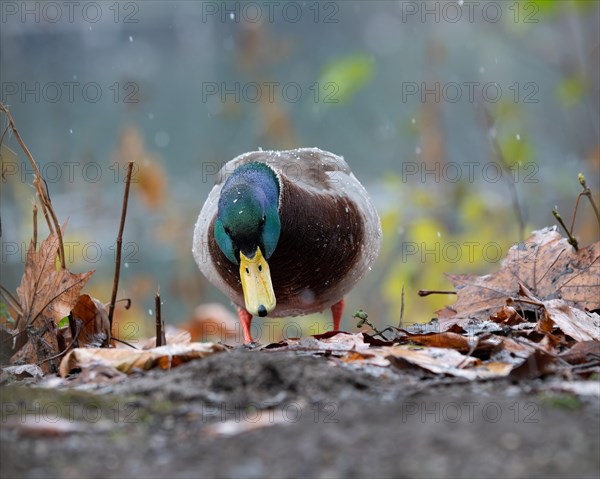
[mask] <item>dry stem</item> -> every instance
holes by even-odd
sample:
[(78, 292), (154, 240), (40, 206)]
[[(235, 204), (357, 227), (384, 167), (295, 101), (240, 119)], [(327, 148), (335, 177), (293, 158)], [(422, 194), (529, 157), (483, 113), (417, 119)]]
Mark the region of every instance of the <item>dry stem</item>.
[(36, 204), (34, 202), (33, 207), (33, 242), (34, 250), (38, 249), (37, 248), (38, 225), (37, 217), (38, 209)]
[(418, 296), (423, 297), (433, 294), (457, 294), (456, 291), (451, 291), (431, 290), (419, 290), (418, 292)]
[(405, 294), (404, 283), (402, 287), (401, 298), (401, 308), (399, 326), (397, 327), (401, 328), (402, 327), (404, 312), (405, 307), (404, 296), (404, 292)]
[(572, 245), (576, 252), (577, 250), (578, 252), (578, 242), (576, 238), (572, 236), (571, 232), (568, 230), (561, 216), (558, 212), (557, 210), (552, 210), (553, 215), (565, 231), (568, 237), (567, 242)]
[(166, 345), (166, 338), (164, 328), (164, 324), (162, 321), (161, 313), (161, 309), (160, 288), (157, 291), (155, 298), (155, 308), (156, 340), (156, 345), (157, 347)]
[(583, 196), (587, 197), (595, 213), (598, 224), (600, 225), (600, 214), (594, 200), (590, 189), (587, 185), (586, 180), (583, 174), (579, 173), (578, 178), (579, 182), (583, 189), (583, 191), (579, 193), (576, 202), (571, 225), (571, 234), (573, 231), (577, 210), (579, 203), (580, 198)]
[(116, 261), (111, 300), (109, 307), (109, 317), (110, 333), (112, 337), (113, 316), (114, 312), (118, 289), (120, 270), (122, 247), (123, 232), (125, 223), (132, 172), (134, 163), (129, 161), (128, 167), (123, 202), (120, 223), (117, 239), (116, 250)]
[(71, 336), (73, 339), (72, 343), (75, 348), (79, 347), (77, 337), (78, 339), (78, 331), (77, 324), (72, 312), (70, 312), (68, 317), (69, 319), (69, 324), (70, 328)]
[[(56, 229), (59, 245), (59, 254), (62, 268), (66, 269), (62, 231), (56, 215), (52, 207), (51, 200), (49, 195), (47, 186), (40, 172), (34, 159), (19, 133), (12, 117), (8, 109), (4, 104), (0, 102), (0, 111), (4, 113), (9, 121), (9, 125), (17, 141), (29, 160), (34, 170), (35, 174), (34, 185), (36, 189), (36, 193), (43, 211), (51, 233)], [(48, 217), (48, 212), (52, 220)], [(3, 134), (2, 139), (5, 138)]]

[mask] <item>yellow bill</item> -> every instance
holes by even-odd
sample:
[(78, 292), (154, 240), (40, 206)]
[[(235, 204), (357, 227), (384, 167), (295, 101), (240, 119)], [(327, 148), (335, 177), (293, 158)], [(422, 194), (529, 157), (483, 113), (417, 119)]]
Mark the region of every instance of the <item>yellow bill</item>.
[(254, 316), (259, 316), (264, 317), (276, 307), (276, 300), (272, 285), (268, 263), (264, 258), (259, 246), (253, 258), (248, 258), (240, 251), (240, 268), (239, 272), (243, 290), (246, 310)]

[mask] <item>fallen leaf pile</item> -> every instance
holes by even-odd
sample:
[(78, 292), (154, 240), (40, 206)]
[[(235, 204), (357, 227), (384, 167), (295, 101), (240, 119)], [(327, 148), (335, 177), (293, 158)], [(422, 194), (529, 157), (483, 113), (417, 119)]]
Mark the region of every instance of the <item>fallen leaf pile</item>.
[[(501, 269), (497, 273), (480, 277), (472, 275), (447, 275), (456, 288), (458, 297), (456, 303), (437, 312), (441, 324), (452, 325), (458, 320), (473, 318), (486, 320), (505, 306), (507, 299), (519, 298), (521, 284), (541, 301), (556, 299), (562, 299), (570, 306), (586, 311), (600, 310), (600, 241), (577, 251), (553, 227), (533, 232), (527, 240), (512, 247), (503, 261)], [(522, 308), (528, 312), (536, 309), (524, 303)]]
[[(457, 303), (441, 310), (436, 324), (441, 332), (451, 332), (469, 336), (475, 342), (471, 355), (484, 359), (501, 357), (510, 362), (516, 357), (524, 358), (520, 365), (522, 373), (528, 366), (532, 375), (561, 370), (567, 374), (589, 377), (600, 370), (600, 269), (600, 241), (577, 251), (551, 227), (535, 232), (524, 242), (512, 247), (497, 273), (481, 277), (466, 275), (450, 275), (457, 291)], [(488, 342), (501, 339), (500, 348), (489, 348)], [(520, 350), (517, 355), (516, 345)]]
[[(444, 375), (470, 380), (511, 376), (516, 379), (556, 374), (568, 379), (586, 379), (600, 372), (600, 265), (600, 242), (577, 251), (553, 229), (548, 228), (534, 233), (526, 241), (511, 248), (499, 271), (487, 276), (449, 275), (457, 291), (457, 303), (438, 312), (439, 317), (428, 323), (405, 328), (387, 328), (387, 335), (377, 331), (373, 334), (336, 332), (302, 338), (291, 339), (259, 347), (257, 354), (267, 354), (274, 351), (292, 351), (325, 357), (341, 365), (409, 370), (421, 375)], [(76, 275), (56, 267), (57, 236), (51, 234), (42, 244), (38, 253), (31, 245), (22, 284), (18, 290), (21, 312), (15, 331), (2, 330), (2, 342), (11, 344), (24, 343), (24, 347), (13, 355), (11, 367), (3, 370), (14, 377), (41, 375), (36, 363), (47, 374), (49, 370), (43, 359), (61, 351), (60, 373), (63, 378), (78, 372), (80, 381), (93, 383), (126, 379), (128, 374), (155, 368), (166, 369), (227, 350), (226, 345), (204, 342), (191, 342), (190, 331), (166, 330), (167, 346), (154, 347), (155, 338), (148, 339), (142, 350), (111, 343), (106, 306), (80, 291), (92, 272)], [(78, 347), (74, 348), (70, 325), (59, 327), (59, 321), (70, 314), (75, 323)]]
[(600, 256), (600, 242), (577, 251), (551, 227), (535, 232), (524, 242), (512, 247), (497, 273), (480, 277), (472, 275), (448, 275), (456, 288), (457, 302), (437, 312), (439, 317), (428, 323), (404, 329), (392, 328), (393, 336), (338, 333), (299, 339), (291, 339), (266, 346), (268, 350), (302, 350), (333, 357), (342, 362), (385, 367), (416, 368), (435, 374), (442, 374), (469, 379), (500, 377), (510, 375), (516, 378), (536, 377), (551, 373), (558, 373), (570, 378), (575, 377), (587, 378), (600, 372)]

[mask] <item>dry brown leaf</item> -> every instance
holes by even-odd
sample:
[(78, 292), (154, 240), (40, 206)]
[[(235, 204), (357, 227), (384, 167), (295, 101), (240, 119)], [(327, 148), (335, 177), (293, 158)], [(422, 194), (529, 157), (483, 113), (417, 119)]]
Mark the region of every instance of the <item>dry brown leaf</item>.
[(536, 324), (535, 330), (541, 333), (546, 334), (551, 334), (554, 328), (554, 323), (547, 314), (542, 314), (539, 320)]
[(451, 322), (456, 318), (467, 318), (488, 319), (490, 315), (503, 308), (508, 298), (519, 297), (519, 283), (525, 285), (539, 300), (564, 299), (569, 305), (582, 309), (592, 310), (600, 308), (600, 241), (576, 251), (553, 227), (533, 232), (527, 240), (512, 247), (503, 261), (500, 270), (496, 273), (479, 277), (474, 275), (447, 275), (457, 290), (457, 300), (455, 304), (438, 311), (440, 323)]
[(535, 350), (535, 347), (532, 345), (527, 343), (527, 340), (523, 339), (519, 341), (510, 338), (502, 337), (497, 337), (499, 340), (499, 347), (503, 350), (507, 351), (513, 355), (518, 358), (525, 359), (529, 357)]
[[(535, 377), (553, 370), (555, 359), (553, 355), (541, 350), (544, 346), (553, 349), (553, 345), (536, 344), (523, 338), (517, 340), (487, 333), (478, 339), (473, 351), (490, 358), (484, 362), (478, 358), (459, 353), (471, 350), (471, 345), (467, 337), (454, 333), (408, 334), (406, 339), (428, 344), (422, 348), (406, 345), (382, 346), (371, 346), (361, 341), (361, 334), (355, 335), (343, 333), (333, 335), (320, 338), (306, 338), (299, 340), (290, 340), (279, 345), (270, 345), (290, 349), (307, 349), (323, 352), (344, 353), (340, 358), (341, 362), (353, 364), (366, 364), (371, 366), (388, 367), (391, 363), (402, 368), (408, 364), (421, 368), (436, 374), (446, 374), (471, 380), (504, 377), (509, 375)], [(433, 344), (442, 344), (447, 347), (432, 347)]]
[(407, 338), (411, 341), (425, 346), (441, 348), (447, 348), (454, 349), (460, 352), (464, 353), (468, 352), (470, 348), (469, 339), (465, 336), (451, 332), (445, 332), (441, 333), (415, 334), (409, 334)]
[[(462, 354), (455, 349), (435, 347), (415, 347), (404, 345), (400, 345), (381, 347), (372, 347), (366, 350), (348, 351), (340, 358), (341, 362), (386, 367), (392, 364), (396, 366), (403, 367), (407, 364), (421, 368), (436, 374), (446, 374), (471, 380), (504, 377), (518, 370), (520, 374), (535, 376), (547, 371), (552, 367), (553, 359), (549, 354), (540, 351), (531, 345), (500, 336), (489, 335), (478, 343), (476, 351), (491, 350), (490, 360), (483, 362), (477, 358)], [(451, 336), (438, 335), (437, 340), (452, 344), (457, 347), (464, 347), (464, 343)], [(436, 334), (422, 335), (424, 340), (433, 342), (436, 338)]]
[(350, 351), (340, 358), (345, 363), (361, 362), (361, 364), (367, 364), (377, 366), (386, 367), (390, 365), (390, 361), (382, 355), (365, 351), (357, 352), (359, 351)]
[(2, 372), (6, 374), (10, 377), (19, 380), (30, 378), (43, 378), (43, 372), (40, 367), (34, 364), (24, 364), (26, 365), (14, 366), (10, 366), (2, 368)]
[(67, 376), (71, 370), (78, 368), (84, 368), (96, 365), (110, 366), (124, 373), (130, 373), (135, 369), (148, 370), (156, 367), (167, 369), (192, 360), (227, 350), (224, 346), (213, 343), (191, 343), (162, 346), (149, 350), (127, 349), (111, 349), (79, 348), (71, 350), (62, 360), (60, 366), (60, 373), (62, 377)]
[(57, 324), (63, 317), (68, 316), (78, 299), (81, 290), (94, 271), (80, 274), (74, 274), (57, 266), (57, 258), (58, 238), (56, 233), (52, 233), (40, 244), (40, 250), (36, 251), (33, 242), (30, 243), (23, 277), (17, 292), (23, 315), (19, 323), (22, 329), (27, 325), (41, 325), (41, 320), (51, 320)]
[(362, 350), (370, 348), (369, 344), (365, 343), (363, 333), (350, 334), (341, 333), (328, 338), (316, 339), (315, 340), (318, 347), (328, 350)]
[(491, 320), (500, 324), (512, 326), (526, 322), (516, 310), (516, 309), (510, 306), (503, 306), (501, 310), (490, 316)]
[(363, 333), (351, 334), (342, 332), (329, 336), (329, 334), (321, 335), (317, 337), (293, 338), (289, 338), (279, 343), (275, 343), (265, 346), (266, 349), (282, 348), (292, 350), (311, 350), (323, 352), (328, 352), (335, 351), (339, 352), (369, 349), (370, 345), (364, 341)]
[[(16, 289), (23, 316), (19, 319), (18, 327), (20, 331), (27, 329), (29, 338), (29, 342), (12, 358), (12, 362), (37, 363), (59, 352), (58, 348), (57, 337), (55, 330), (59, 321), (70, 313), (79, 297), (79, 293), (94, 271), (80, 274), (74, 274), (57, 266), (57, 259), (58, 237), (56, 233), (52, 233), (41, 243), (39, 251), (35, 251), (35, 245), (31, 241), (27, 255), (25, 269), (20, 286)], [(42, 367), (46, 373), (53, 368), (47, 363), (43, 363)]]
[(559, 299), (544, 301), (544, 311), (542, 324), (546, 323), (550, 321), (555, 324), (567, 335), (578, 341), (600, 340), (600, 317), (597, 313), (587, 312), (570, 306), (563, 300)]
[(421, 348), (417, 349), (405, 346), (381, 347), (382, 352), (386, 357), (390, 357), (402, 360), (437, 374), (447, 374), (472, 380), (482, 378), (488, 378), (506, 376), (512, 371), (513, 365), (508, 363), (500, 362), (494, 362), (483, 364), (475, 358), (463, 355), (453, 349), (439, 348)]
[(104, 304), (86, 294), (82, 294), (79, 298), (72, 312), (75, 320), (81, 320), (83, 324), (81, 332), (79, 333), (78, 340), (79, 347), (101, 347), (107, 344), (110, 340), (110, 326), (107, 309)]
[[(573, 343), (571, 339), (567, 340), (564, 334), (557, 335), (553, 334), (545, 334), (542, 338), (537, 344), (544, 350), (555, 354), (560, 350), (561, 346), (567, 346)], [(531, 332), (530, 334), (523, 336), (529, 339), (535, 341), (537, 336), (534, 333), (536, 332)]]
[(518, 379), (526, 379), (539, 377), (551, 373), (555, 372), (556, 368), (555, 367), (556, 361), (554, 357), (546, 352), (536, 349), (533, 353), (528, 356), (519, 366), (515, 367), (511, 373), (511, 377)]
[(594, 361), (600, 361), (600, 342), (596, 341), (585, 341), (577, 343), (567, 351), (561, 354), (560, 357), (571, 364), (579, 364)]

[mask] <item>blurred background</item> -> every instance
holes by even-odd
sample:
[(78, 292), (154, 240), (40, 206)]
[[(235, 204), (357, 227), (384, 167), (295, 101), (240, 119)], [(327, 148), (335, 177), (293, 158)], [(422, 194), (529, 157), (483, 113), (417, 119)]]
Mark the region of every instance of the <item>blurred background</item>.
[[(46, 179), (58, 218), (69, 221), (65, 242), (69, 267), (75, 272), (97, 269), (85, 290), (105, 303), (110, 301), (117, 235), (127, 161), (136, 161), (125, 233), (119, 297), (133, 299), (131, 310), (118, 309), (116, 336), (129, 340), (154, 334), (154, 295), (160, 284), (163, 317), (171, 326), (208, 317), (235, 329), (232, 304), (200, 275), (190, 252), (195, 220), (222, 164), (245, 151), (316, 146), (343, 156), (375, 201), (382, 220), (384, 239), (381, 255), (370, 275), (349, 295), (342, 327), (355, 332), (354, 310), (364, 308), (377, 327), (399, 323), (402, 285), (405, 289), (405, 323), (428, 321), (439, 307), (454, 301), (451, 295), (417, 297), (418, 289), (451, 290), (444, 272), (488, 274), (496, 270), (509, 247), (539, 228), (555, 224), (551, 211), (556, 206), (569, 225), (579, 186), (576, 174), (583, 172), (597, 197), (599, 183), (599, 2), (589, 1), (465, 2), (461, 1), (217, 2), (168, 1), (106, 2), (7, 2), (1, 2), (0, 59), (1, 101), (9, 106), (19, 130)], [(23, 270), (26, 246), (32, 234), (33, 173), (13, 135), (6, 134), (1, 153), (2, 285), (14, 292)], [(255, 320), (255, 336), (263, 342), (324, 331), (331, 319), (329, 313), (289, 321)], [(581, 203), (574, 231), (583, 245), (598, 239), (598, 229), (588, 202)], [(48, 232), (40, 220), (40, 238)]]

